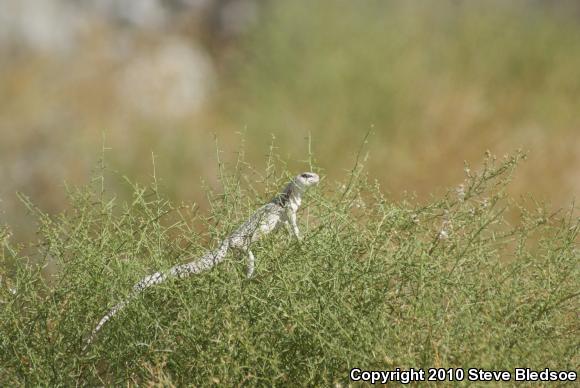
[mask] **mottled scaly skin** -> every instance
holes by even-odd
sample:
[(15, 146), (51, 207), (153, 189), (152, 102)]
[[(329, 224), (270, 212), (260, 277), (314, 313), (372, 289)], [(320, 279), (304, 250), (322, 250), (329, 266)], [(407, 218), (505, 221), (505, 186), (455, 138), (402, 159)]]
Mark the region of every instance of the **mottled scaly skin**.
[(319, 183), (319, 176), (314, 173), (306, 172), (297, 176), (288, 183), (282, 192), (277, 195), (268, 203), (258, 209), (242, 224), (236, 230), (223, 240), (218, 248), (191, 262), (175, 266), (166, 271), (153, 273), (144, 278), (134, 286), (131, 294), (112, 308), (99, 322), (85, 343), (83, 351), (93, 342), (96, 335), (104, 324), (108, 321), (144, 290), (152, 286), (160, 283), (170, 278), (181, 278), (206, 271), (224, 260), (229, 250), (234, 249), (244, 253), (248, 256), (247, 271), (248, 279), (254, 274), (255, 258), (250, 249), (251, 244), (278, 228), (282, 224), (286, 224), (297, 239), (301, 239), (296, 220), (296, 213), (301, 204), (303, 193), (310, 187)]

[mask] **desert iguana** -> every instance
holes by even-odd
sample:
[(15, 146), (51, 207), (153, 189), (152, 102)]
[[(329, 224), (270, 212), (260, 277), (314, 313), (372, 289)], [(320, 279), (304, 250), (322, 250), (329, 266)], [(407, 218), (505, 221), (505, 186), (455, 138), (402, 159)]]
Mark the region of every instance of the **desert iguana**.
[(242, 224), (231, 234), (222, 241), (217, 249), (208, 253), (196, 260), (188, 263), (175, 266), (167, 271), (157, 272), (144, 278), (135, 285), (130, 295), (110, 309), (108, 313), (101, 319), (85, 343), (83, 351), (93, 342), (96, 335), (105, 323), (121, 310), (134, 298), (146, 289), (174, 277), (181, 278), (208, 270), (222, 261), (230, 249), (235, 249), (247, 254), (247, 277), (250, 278), (254, 272), (255, 258), (250, 248), (251, 244), (284, 224), (288, 226), (297, 239), (301, 239), (296, 220), (296, 214), (302, 200), (302, 194), (310, 187), (319, 183), (319, 176), (311, 172), (305, 172), (295, 177), (287, 184), (282, 192), (278, 194), (268, 203), (258, 209)]

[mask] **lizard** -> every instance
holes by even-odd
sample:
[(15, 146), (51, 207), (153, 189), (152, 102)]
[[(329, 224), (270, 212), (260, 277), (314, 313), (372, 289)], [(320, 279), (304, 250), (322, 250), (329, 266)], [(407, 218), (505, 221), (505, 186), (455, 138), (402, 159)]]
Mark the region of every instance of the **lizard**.
[(82, 350), (85, 351), (92, 342), (105, 323), (120, 311), (132, 300), (148, 288), (172, 278), (182, 278), (206, 271), (223, 261), (230, 250), (237, 250), (247, 255), (247, 263), (246, 278), (252, 278), (255, 268), (255, 257), (250, 249), (250, 245), (278, 228), (284, 223), (297, 240), (302, 240), (297, 223), (297, 211), (302, 201), (302, 196), (307, 189), (319, 183), (320, 177), (314, 172), (304, 172), (292, 179), (281, 192), (274, 196), (269, 202), (257, 209), (254, 213), (219, 244), (218, 248), (207, 253), (198, 259), (184, 264), (177, 265), (166, 271), (159, 271), (145, 277), (133, 286), (132, 293), (113, 307), (104, 315), (86, 341)]

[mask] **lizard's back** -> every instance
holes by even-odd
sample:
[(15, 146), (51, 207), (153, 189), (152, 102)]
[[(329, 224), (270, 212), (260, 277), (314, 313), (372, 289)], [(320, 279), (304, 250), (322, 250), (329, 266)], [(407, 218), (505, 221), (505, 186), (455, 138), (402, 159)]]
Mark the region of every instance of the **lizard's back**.
[(250, 218), (236, 229), (228, 238), (230, 247), (238, 249), (246, 250), (252, 242), (259, 240), (263, 236), (276, 229), (283, 220), (284, 208), (277, 204), (273, 203), (269, 203), (259, 208)]

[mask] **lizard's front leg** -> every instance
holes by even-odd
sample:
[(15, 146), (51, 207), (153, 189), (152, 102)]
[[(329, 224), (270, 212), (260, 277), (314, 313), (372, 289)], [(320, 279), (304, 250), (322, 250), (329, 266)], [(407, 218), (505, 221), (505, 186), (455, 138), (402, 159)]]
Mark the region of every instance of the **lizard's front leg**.
[(289, 221), (292, 230), (295, 236), (298, 240), (301, 240), (300, 232), (297, 225), (297, 219), (296, 212), (291, 209), (287, 209), (287, 217)]

